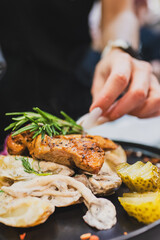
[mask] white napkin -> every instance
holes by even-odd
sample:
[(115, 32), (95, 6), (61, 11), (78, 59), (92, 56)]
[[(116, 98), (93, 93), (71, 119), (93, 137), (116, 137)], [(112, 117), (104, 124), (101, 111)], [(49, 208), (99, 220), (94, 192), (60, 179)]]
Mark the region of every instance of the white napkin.
[(160, 117), (153, 118), (147, 119), (139, 119), (135, 117), (127, 115), (117, 120), (112, 122), (108, 122), (88, 130), (86, 131), (90, 134), (96, 135), (100, 135), (106, 137), (116, 140), (128, 141), (130, 142), (139, 143), (151, 146), (155, 146), (160, 148)]

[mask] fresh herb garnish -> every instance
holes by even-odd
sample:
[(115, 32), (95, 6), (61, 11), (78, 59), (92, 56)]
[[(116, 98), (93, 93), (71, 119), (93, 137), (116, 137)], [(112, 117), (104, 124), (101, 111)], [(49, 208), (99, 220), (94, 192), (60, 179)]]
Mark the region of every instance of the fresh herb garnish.
[(15, 157), (15, 160), (21, 160), (22, 162), (23, 168), (24, 166), (24, 171), (28, 173), (32, 173), (39, 176), (43, 176), (52, 175), (52, 173), (50, 172), (42, 172), (38, 161), (39, 171), (36, 171), (31, 165), (27, 157)]
[(44, 135), (46, 134), (52, 137), (53, 136), (57, 135), (78, 134), (82, 134), (83, 132), (83, 128), (79, 125), (71, 118), (65, 113), (61, 110), (61, 114), (64, 118), (64, 120), (57, 117), (48, 113), (43, 111), (37, 107), (32, 108), (36, 112), (22, 112), (6, 113), (7, 116), (18, 116), (16, 117), (11, 117), (14, 122), (9, 125), (9, 126), (5, 128), (5, 131), (12, 129), (13, 133), (12, 136), (18, 135), (19, 134), (25, 131), (29, 130), (30, 132), (34, 132), (33, 136), (33, 140), (37, 135), (41, 134), (42, 139), (44, 139)]
[(4, 193), (4, 191), (2, 190), (0, 190), (0, 193)]

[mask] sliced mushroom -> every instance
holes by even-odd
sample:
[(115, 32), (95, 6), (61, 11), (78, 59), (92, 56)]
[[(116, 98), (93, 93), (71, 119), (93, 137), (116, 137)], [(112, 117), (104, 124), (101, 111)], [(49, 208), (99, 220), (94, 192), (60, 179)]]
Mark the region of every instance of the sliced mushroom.
[(0, 196), (0, 222), (6, 225), (12, 226), (15, 227), (30, 227), (38, 225), (46, 221), (49, 216), (53, 213), (55, 209), (54, 205), (50, 204), (50, 202), (45, 200), (34, 197), (18, 198), (14, 198), (10, 196), (5, 193), (1, 193)]
[(100, 198), (99, 199), (94, 196), (90, 189), (89, 189), (82, 183), (76, 180), (71, 177), (60, 175), (55, 175), (51, 176), (44, 176), (38, 177), (28, 181), (22, 182), (18, 182), (9, 187), (1, 187), (4, 191), (14, 197), (22, 198), (28, 196), (35, 196), (39, 197), (46, 196), (51, 196), (51, 202), (55, 204), (57, 201), (52, 201), (54, 196), (55, 199), (57, 196), (66, 199), (68, 195), (71, 198), (71, 194), (75, 195), (79, 193), (79, 198), (83, 198), (83, 200), (88, 209), (87, 214), (83, 217), (85, 221), (91, 226), (101, 230), (104, 229), (108, 229), (112, 227), (116, 222), (116, 211), (114, 206), (109, 200)]

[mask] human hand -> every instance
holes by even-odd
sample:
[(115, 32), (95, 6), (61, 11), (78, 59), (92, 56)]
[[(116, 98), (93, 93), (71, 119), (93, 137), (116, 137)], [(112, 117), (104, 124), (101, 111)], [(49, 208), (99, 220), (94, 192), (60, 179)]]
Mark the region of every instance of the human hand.
[[(130, 114), (136, 116), (140, 118), (147, 118), (156, 116), (160, 116), (160, 85), (155, 77), (152, 72), (152, 68), (150, 64), (144, 61), (138, 60), (132, 57), (128, 54), (117, 48), (112, 50), (100, 60), (96, 67), (91, 91), (93, 100), (90, 111), (99, 106), (102, 110), (103, 121), (111, 120), (110, 121), (117, 119), (126, 114)], [(116, 98), (123, 94), (123, 96), (119, 99)]]

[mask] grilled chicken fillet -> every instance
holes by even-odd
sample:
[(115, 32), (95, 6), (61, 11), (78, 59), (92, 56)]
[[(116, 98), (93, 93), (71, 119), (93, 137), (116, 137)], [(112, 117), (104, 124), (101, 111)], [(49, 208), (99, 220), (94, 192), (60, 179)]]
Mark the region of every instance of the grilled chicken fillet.
[(31, 134), (27, 133), (20, 134), (14, 137), (9, 136), (7, 143), (8, 150), (9, 154), (20, 155), (26, 154), (26, 149), (32, 157), (36, 159), (50, 161), (61, 164), (71, 167), (77, 167), (88, 172), (93, 173), (98, 173), (102, 166), (104, 162), (105, 152), (103, 151), (116, 149), (117, 146), (112, 141), (99, 136), (83, 135), (61, 135), (52, 137), (45, 135), (43, 141), (40, 134), (36, 138), (32, 139)]

